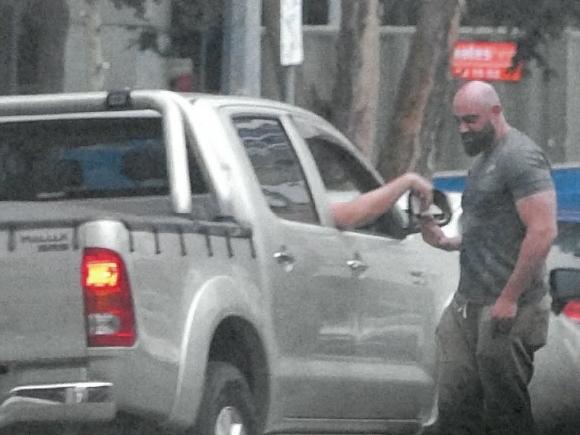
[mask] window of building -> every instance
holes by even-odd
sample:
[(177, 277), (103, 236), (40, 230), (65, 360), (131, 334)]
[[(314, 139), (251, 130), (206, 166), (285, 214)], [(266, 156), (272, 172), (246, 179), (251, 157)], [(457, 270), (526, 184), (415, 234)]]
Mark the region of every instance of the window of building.
[(302, 6), (303, 10), (303, 24), (310, 25), (324, 25), (328, 23), (328, 15), (329, 9), (328, 0), (319, 0), (315, 1), (307, 1), (303, 2)]

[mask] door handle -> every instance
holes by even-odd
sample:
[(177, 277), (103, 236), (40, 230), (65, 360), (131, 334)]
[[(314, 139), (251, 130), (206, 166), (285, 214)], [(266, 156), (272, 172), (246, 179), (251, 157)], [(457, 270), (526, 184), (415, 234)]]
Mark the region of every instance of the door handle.
[(366, 271), (368, 269), (368, 265), (361, 260), (356, 258), (354, 259), (348, 260), (347, 263), (348, 267), (357, 275), (359, 275)]
[(423, 286), (427, 285), (427, 275), (425, 271), (419, 270), (413, 270), (409, 272), (412, 277), (412, 282), (414, 285), (418, 285)]
[(279, 264), (283, 266), (286, 271), (289, 272), (294, 268), (295, 261), (295, 257), (288, 251), (285, 246), (282, 246), (279, 251), (275, 252), (273, 256)]

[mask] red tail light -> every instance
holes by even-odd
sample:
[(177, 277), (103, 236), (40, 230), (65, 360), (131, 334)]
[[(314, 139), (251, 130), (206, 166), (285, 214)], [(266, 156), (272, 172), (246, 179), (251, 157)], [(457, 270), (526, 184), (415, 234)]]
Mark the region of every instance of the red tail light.
[(580, 300), (573, 300), (568, 302), (565, 306), (562, 311), (564, 315), (565, 315), (572, 320), (576, 322), (580, 323)]
[(132, 346), (136, 339), (136, 332), (133, 305), (129, 281), (124, 263), (120, 255), (113, 251), (101, 248), (85, 248), (82, 262), (82, 286), (84, 291), (85, 315), (87, 330), (88, 345), (93, 347), (114, 346)]

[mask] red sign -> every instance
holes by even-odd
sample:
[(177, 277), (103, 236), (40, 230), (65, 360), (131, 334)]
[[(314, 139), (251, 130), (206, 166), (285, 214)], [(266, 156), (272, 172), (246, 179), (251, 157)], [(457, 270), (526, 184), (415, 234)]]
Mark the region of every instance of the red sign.
[(512, 58), (516, 51), (516, 42), (493, 42), (471, 41), (458, 41), (455, 46), (451, 68), (452, 76), (467, 80), (476, 80), (519, 81), (522, 77), (521, 64), (512, 70)]

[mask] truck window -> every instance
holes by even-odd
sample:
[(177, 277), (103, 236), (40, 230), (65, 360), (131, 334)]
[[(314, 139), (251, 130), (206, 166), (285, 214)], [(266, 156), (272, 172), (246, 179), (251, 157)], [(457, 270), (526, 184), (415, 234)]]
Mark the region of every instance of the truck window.
[[(138, 118), (110, 118), (97, 117), (78, 119), (59, 119), (0, 123), (0, 200), (33, 201), (87, 198), (126, 197), (160, 195), (169, 195), (165, 150), (163, 141), (161, 119), (156, 117)], [(193, 193), (206, 193), (208, 189), (194, 158), (190, 155), (189, 162)]]
[(289, 140), (280, 122), (276, 119), (262, 118), (250, 116), (234, 117), (234, 123), (247, 152), (263, 192), (272, 211), (283, 219), (298, 221), (308, 223), (318, 223), (319, 221), (309, 189), (302, 168)]
[[(379, 183), (372, 174), (363, 166), (359, 160), (340, 144), (341, 142), (328, 133), (306, 120), (299, 118), (295, 118), (295, 123), (300, 134), (306, 142), (317, 166), (327, 193), (329, 202), (350, 201), (362, 193), (379, 187)], [(371, 224), (356, 230), (368, 232), (379, 232), (383, 235), (391, 235), (396, 238), (400, 238), (401, 223), (394, 212), (390, 211), (381, 221), (380, 230)]]

